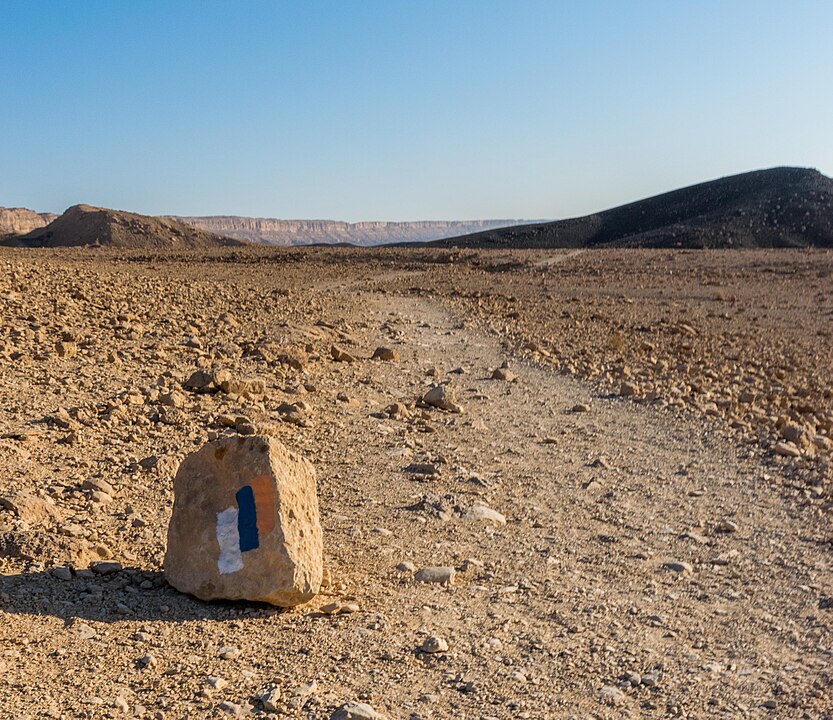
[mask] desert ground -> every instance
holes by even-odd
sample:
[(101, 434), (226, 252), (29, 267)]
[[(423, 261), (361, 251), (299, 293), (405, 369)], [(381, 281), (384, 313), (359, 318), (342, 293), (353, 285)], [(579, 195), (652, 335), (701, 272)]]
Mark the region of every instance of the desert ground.
[[(3, 249), (0, 253), (0, 718), (215, 718), (243, 716), (327, 719), (341, 704), (355, 699), (389, 719), (492, 718), (833, 718), (833, 251), (592, 251), (304, 248), (181, 253)], [(248, 603), (201, 602), (169, 588), (161, 571), (176, 470), (182, 458), (211, 439), (234, 433), (272, 435), (316, 466), (327, 578), (320, 596), (290, 611)], [(183, 383), (198, 369), (227, 369), (240, 392), (193, 393)], [(419, 399), (436, 384), (447, 384), (462, 413), (425, 406)], [(427, 567), (454, 568), (443, 582), (418, 582)], [(394, 350), (391, 360), (370, 359), (379, 346)]]

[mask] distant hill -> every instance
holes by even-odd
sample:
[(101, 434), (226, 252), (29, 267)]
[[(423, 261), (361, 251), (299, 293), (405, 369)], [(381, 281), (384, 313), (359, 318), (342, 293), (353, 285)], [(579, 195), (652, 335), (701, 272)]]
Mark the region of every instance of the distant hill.
[(369, 246), (394, 243), (423, 242), (514, 225), (529, 221), (509, 220), (441, 221), (396, 222), (373, 221), (353, 223), (325, 220), (284, 220), (272, 218), (257, 218), (234, 216), (172, 216), (173, 220), (216, 233), (244, 240), (271, 245), (346, 244)]
[(453, 247), (554, 248), (617, 247), (662, 248), (716, 248), (833, 247), (833, 180), (812, 169), (782, 167), (745, 173), (687, 187), (584, 217), (487, 231), (441, 241), (437, 245)]
[(16, 237), (5, 243), (29, 247), (55, 247), (98, 246), (125, 249), (161, 249), (165, 248), (192, 249), (244, 245), (242, 241), (221, 236), (168, 219), (83, 205), (75, 205), (44, 227)]
[(24, 234), (36, 229), (43, 227), (55, 219), (57, 216), (50, 213), (40, 213), (24, 208), (10, 208), (0, 207), (0, 237), (14, 235)]

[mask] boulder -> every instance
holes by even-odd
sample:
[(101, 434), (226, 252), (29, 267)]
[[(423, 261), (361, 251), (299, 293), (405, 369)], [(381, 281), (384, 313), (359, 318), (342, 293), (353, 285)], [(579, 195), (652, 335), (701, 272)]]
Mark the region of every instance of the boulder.
[(294, 606), (309, 600), (319, 591), (323, 573), (323, 549), (314, 469), (308, 461), (287, 449), (275, 439), (265, 436), (224, 437), (187, 456), (180, 466), (174, 481), (174, 507), (168, 530), (165, 572), (168, 581), (174, 588), (204, 600), (219, 599), (261, 601), (284, 607)]

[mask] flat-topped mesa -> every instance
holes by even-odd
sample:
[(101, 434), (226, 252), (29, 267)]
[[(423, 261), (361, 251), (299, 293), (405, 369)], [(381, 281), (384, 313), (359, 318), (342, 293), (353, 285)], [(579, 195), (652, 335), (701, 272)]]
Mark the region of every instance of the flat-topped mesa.
[(212, 442), (184, 459), (174, 479), (174, 507), (168, 530), (167, 549), (164, 563), (166, 579), (174, 588), (204, 600), (222, 599), (260, 601), (284, 607), (294, 606), (309, 600), (320, 590), (323, 574), (323, 548), (314, 469), (305, 459), (287, 449), (275, 439), (265, 436), (235, 436)]
[(353, 223), (330, 220), (289, 220), (234, 216), (173, 216), (174, 220), (212, 232), (248, 241), (271, 245), (346, 244), (367, 246), (396, 243), (422, 242), (518, 224), (519, 220), (427, 221), (400, 222), (378, 221), (366, 221)]

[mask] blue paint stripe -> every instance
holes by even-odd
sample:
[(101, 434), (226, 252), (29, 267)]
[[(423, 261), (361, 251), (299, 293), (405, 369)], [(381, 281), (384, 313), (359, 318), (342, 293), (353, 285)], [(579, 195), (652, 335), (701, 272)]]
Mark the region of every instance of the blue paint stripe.
[(247, 485), (240, 489), (236, 494), (236, 498), (238, 506), (238, 527), (240, 551), (244, 552), (255, 549), (259, 547), (259, 538), (258, 534), (256, 509), (253, 490), (251, 486)]

